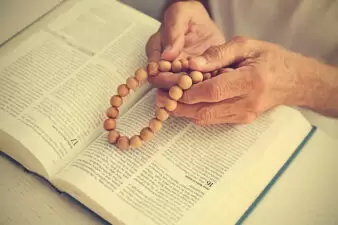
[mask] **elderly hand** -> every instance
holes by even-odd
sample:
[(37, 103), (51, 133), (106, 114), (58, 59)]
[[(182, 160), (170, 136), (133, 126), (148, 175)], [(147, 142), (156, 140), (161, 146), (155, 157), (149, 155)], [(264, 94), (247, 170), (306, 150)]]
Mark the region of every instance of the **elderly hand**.
[[(263, 112), (275, 106), (280, 105), (304, 106), (316, 109), (320, 111), (338, 115), (338, 106), (336, 102), (338, 98), (338, 80), (337, 69), (320, 63), (315, 60), (289, 51), (275, 44), (240, 37), (236, 37), (227, 43), (210, 48), (200, 56), (190, 59), (190, 69), (206, 72), (215, 70), (225, 67), (233, 67), (222, 74), (197, 84), (185, 92), (176, 109), (171, 115), (188, 118), (200, 125), (227, 123), (250, 123)], [(166, 92), (160, 90), (157, 99), (157, 104), (160, 108), (168, 96)]]
[[(150, 37), (146, 46), (146, 53), (148, 58), (148, 62), (157, 62), (161, 59), (172, 61), (175, 59), (186, 59), (189, 57), (201, 55), (205, 50), (214, 45), (218, 45), (225, 42), (223, 33), (218, 29), (213, 20), (209, 17), (208, 13), (202, 4), (197, 1), (187, 1), (185, 2), (178, 2), (173, 4), (165, 11), (162, 25), (159, 31)], [(155, 78), (150, 77), (149, 81), (156, 87), (165, 88), (169, 87), (176, 83), (179, 76), (180, 75), (167, 72), (161, 72)]]

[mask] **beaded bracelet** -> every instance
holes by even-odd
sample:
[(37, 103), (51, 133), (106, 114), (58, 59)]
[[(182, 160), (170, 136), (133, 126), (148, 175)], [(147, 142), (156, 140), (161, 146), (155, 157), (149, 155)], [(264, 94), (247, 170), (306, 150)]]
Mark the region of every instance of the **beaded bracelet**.
[[(184, 92), (193, 86), (193, 85), (223, 73), (225, 68), (208, 73), (203, 73), (199, 71), (189, 71), (189, 65), (188, 60), (184, 59), (180, 60), (176, 60), (172, 62), (162, 60), (158, 63), (154, 62), (150, 62), (146, 68), (137, 69), (134, 75), (126, 80), (126, 84), (119, 85), (117, 89), (117, 94), (112, 96), (110, 102), (111, 106), (106, 113), (108, 118), (104, 122), (104, 126), (105, 130), (109, 131), (108, 138), (108, 142), (117, 146), (121, 150), (125, 150), (129, 148), (139, 148), (143, 142), (151, 140), (156, 132), (158, 132), (162, 127), (162, 123), (169, 118), (169, 112), (174, 111), (177, 106), (177, 102), (182, 97)], [(150, 120), (148, 126), (142, 129), (139, 135), (135, 135), (130, 138), (122, 135), (116, 130), (117, 119), (119, 115), (119, 107), (121, 107), (123, 103), (123, 99), (129, 94), (131, 90), (135, 91), (139, 86), (147, 80), (148, 76), (155, 76), (160, 72), (166, 72), (183, 73), (178, 82), (178, 83), (170, 88), (168, 93), (170, 98), (169, 97), (163, 108), (156, 108), (155, 117)]]

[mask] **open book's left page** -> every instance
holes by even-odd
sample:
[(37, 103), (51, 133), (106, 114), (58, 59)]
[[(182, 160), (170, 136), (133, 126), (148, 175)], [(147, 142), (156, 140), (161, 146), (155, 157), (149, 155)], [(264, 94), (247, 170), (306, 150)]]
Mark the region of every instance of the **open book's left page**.
[[(29, 169), (47, 178), (56, 172), (93, 140), (102, 130), (102, 123), (105, 118), (105, 111), (110, 105), (109, 101), (111, 96), (116, 93), (117, 86), (126, 82), (127, 77), (132, 76), (137, 68), (146, 65), (144, 47), (150, 35), (158, 29), (158, 22), (116, 1), (108, 0), (92, 1), (87, 0), (79, 2), (33, 34), (23, 42), (0, 59), (0, 122), (1, 131), (0, 136), (2, 148), (5, 152)], [(130, 96), (121, 109), (121, 115), (142, 96), (151, 86), (145, 85)]]

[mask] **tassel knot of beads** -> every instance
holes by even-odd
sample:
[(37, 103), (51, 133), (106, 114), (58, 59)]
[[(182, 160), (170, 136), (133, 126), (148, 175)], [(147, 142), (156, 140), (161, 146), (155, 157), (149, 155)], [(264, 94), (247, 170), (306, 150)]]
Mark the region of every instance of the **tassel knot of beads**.
[[(199, 71), (188, 71), (189, 64), (187, 59), (174, 60), (173, 62), (161, 60), (159, 63), (153, 62), (148, 63), (147, 68), (141, 68), (137, 70), (134, 75), (126, 80), (126, 84), (119, 85), (117, 89), (117, 94), (112, 96), (110, 100), (111, 107), (108, 109), (106, 114), (108, 118), (104, 122), (104, 126), (105, 130), (109, 131), (108, 136), (108, 142), (116, 145), (119, 149), (124, 150), (131, 148), (137, 148), (141, 147), (143, 143), (150, 140), (154, 137), (155, 133), (160, 131), (162, 127), (162, 123), (169, 118), (169, 112), (174, 111), (177, 106), (177, 102), (182, 97), (184, 92), (190, 88), (195, 84), (211, 78), (223, 72), (222, 69), (211, 73), (203, 73)], [(151, 118), (148, 125), (141, 130), (140, 133), (130, 137), (125, 136), (116, 130), (117, 120), (119, 113), (119, 109), (122, 105), (125, 97), (133, 90), (134, 91), (147, 80), (148, 76), (155, 76), (160, 72), (171, 72), (178, 73), (185, 72), (180, 78), (177, 84), (170, 88), (168, 94), (170, 98), (168, 99), (163, 108), (157, 108), (154, 114), (154, 118)]]

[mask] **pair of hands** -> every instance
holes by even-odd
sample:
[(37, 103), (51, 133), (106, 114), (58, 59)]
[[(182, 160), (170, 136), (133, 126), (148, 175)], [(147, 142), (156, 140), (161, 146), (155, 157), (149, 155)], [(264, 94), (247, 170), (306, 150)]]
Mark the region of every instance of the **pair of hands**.
[[(218, 76), (195, 85), (185, 92), (176, 109), (171, 114), (178, 117), (186, 117), (200, 125), (205, 125), (225, 123), (235, 123), (240, 124), (249, 123), (256, 119), (263, 112), (277, 105), (303, 105), (307, 94), (306, 85), (307, 79), (299, 74), (308, 74), (304, 70), (309, 70), (310, 60), (298, 54), (289, 51), (277, 45), (271, 43), (239, 37), (226, 41), (222, 33), (210, 17), (202, 4), (197, 1), (187, 1), (173, 4), (165, 12), (162, 25), (158, 32), (151, 36), (146, 47), (146, 52), (149, 62), (157, 62), (162, 59), (171, 61), (175, 59), (189, 59), (189, 69), (208, 72), (227, 67), (233, 68)], [(161, 108), (169, 94), (165, 91), (177, 82), (181, 74), (161, 72), (158, 76), (149, 78), (150, 83), (159, 88), (156, 103)]]

